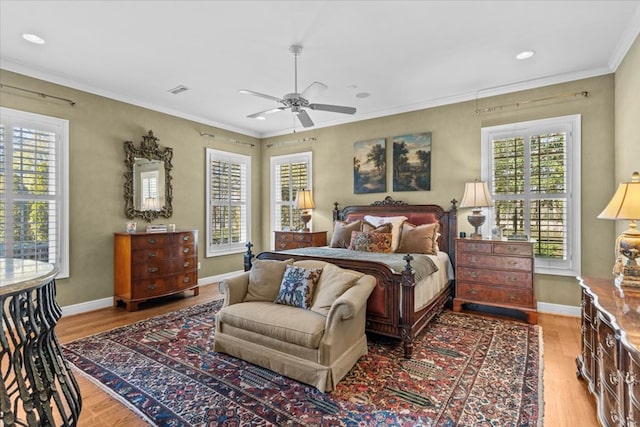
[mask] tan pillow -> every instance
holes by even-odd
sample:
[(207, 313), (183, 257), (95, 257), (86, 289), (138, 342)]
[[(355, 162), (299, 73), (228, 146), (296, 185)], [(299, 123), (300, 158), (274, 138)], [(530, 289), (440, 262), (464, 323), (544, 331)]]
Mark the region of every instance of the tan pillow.
[(244, 302), (263, 301), (273, 302), (277, 297), (284, 274), (287, 265), (291, 265), (294, 260), (290, 259), (284, 261), (272, 260), (261, 260), (257, 259), (252, 262), (252, 267), (249, 273), (249, 280), (248, 289)]
[(402, 227), (402, 231), (399, 245), (396, 252), (403, 253), (415, 253), (437, 255), (437, 243), (436, 241), (439, 228), (439, 223), (425, 224), (417, 226), (407, 222), (405, 222)]
[(392, 233), (393, 226), (391, 223), (387, 223), (377, 226), (363, 220), (361, 229), (355, 231), (361, 231), (367, 233)]
[(330, 245), (330, 247), (335, 248), (348, 248), (350, 243), (351, 231), (360, 231), (361, 223), (363, 223), (359, 220), (350, 223), (343, 221), (338, 220), (334, 223), (334, 227)]
[(312, 305), (311, 310), (323, 315), (328, 315), (330, 308), (337, 298), (343, 294), (347, 290), (354, 285), (356, 281), (365, 274), (356, 271), (343, 269), (333, 264), (327, 264), (324, 268), (316, 286), (317, 290)]
[(402, 224), (408, 219), (406, 216), (382, 217), (367, 215), (363, 219), (375, 226), (379, 226), (384, 224), (391, 223), (392, 227), (391, 234), (392, 232), (392, 251), (396, 253), (400, 240), (400, 236), (402, 228)]

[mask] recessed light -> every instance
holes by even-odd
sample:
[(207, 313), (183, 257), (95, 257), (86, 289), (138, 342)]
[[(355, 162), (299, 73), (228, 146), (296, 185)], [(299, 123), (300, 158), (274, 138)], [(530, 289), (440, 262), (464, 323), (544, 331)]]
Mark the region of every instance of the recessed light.
[(266, 117), (262, 116), (256, 116), (255, 118), (258, 120), (266, 120)]
[(358, 98), (368, 98), (370, 95), (370, 93), (366, 92), (360, 92), (355, 95), (357, 99)]
[(516, 59), (522, 60), (530, 58), (533, 56), (535, 52), (533, 51), (522, 51), (516, 55)]
[(29, 33), (24, 33), (22, 36), (24, 39), (32, 43), (37, 44), (44, 44), (45, 40), (37, 35)]
[(172, 92), (171, 93), (176, 95), (187, 91), (189, 90), (189, 88), (183, 85), (180, 85), (168, 90), (168, 92)]

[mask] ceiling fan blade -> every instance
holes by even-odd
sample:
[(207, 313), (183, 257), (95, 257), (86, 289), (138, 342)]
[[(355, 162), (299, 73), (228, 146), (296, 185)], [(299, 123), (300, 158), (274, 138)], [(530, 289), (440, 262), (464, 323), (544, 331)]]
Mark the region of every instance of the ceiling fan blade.
[(346, 114), (353, 114), (356, 112), (356, 108), (352, 107), (334, 105), (322, 104), (309, 104), (308, 108), (314, 110), (334, 112)]
[(248, 94), (264, 98), (278, 102), (284, 101), (280, 98), (275, 97), (270, 95), (264, 94), (257, 92), (249, 90), (241, 89), (243, 90), (239, 90), (239, 93), (244, 94)]
[(247, 116), (247, 118), (254, 118), (263, 117), (266, 115), (282, 111), (286, 109), (287, 107), (282, 106), (284, 107), (279, 107), (266, 110), (252, 114)]
[(307, 128), (308, 127), (312, 127), (314, 124), (310, 117), (308, 115), (305, 110), (300, 110), (297, 114), (297, 116), (299, 120), (303, 127)]
[(316, 81), (312, 83), (301, 93), (301, 97), (307, 99), (307, 100), (312, 99), (328, 88), (326, 85), (320, 82)]

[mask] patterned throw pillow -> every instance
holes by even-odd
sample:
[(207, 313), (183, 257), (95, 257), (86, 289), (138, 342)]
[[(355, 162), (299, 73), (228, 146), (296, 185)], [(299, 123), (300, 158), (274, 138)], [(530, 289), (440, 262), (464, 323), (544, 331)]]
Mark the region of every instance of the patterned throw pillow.
[(297, 266), (287, 265), (280, 287), (278, 294), (274, 302), (278, 304), (288, 305), (298, 307), (308, 310), (311, 306), (315, 286), (322, 272), (322, 269), (309, 269)]
[(368, 215), (364, 215), (364, 220), (374, 225), (375, 226), (379, 226), (384, 224), (391, 223), (392, 225), (392, 250), (394, 253), (397, 249), (400, 241), (400, 236), (402, 228), (402, 224), (408, 219), (406, 216), (382, 217)]
[(392, 252), (391, 246), (392, 238), (391, 233), (373, 233), (357, 232), (353, 231), (351, 238), (351, 243), (349, 249), (354, 251), (386, 253)]
[(392, 233), (393, 226), (391, 223), (387, 223), (377, 226), (370, 223), (366, 221), (363, 221), (360, 231), (368, 233)]

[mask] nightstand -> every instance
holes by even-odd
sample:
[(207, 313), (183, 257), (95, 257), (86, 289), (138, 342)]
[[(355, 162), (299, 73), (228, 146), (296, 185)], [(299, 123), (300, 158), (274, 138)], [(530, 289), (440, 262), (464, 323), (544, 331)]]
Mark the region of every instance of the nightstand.
[(454, 311), (460, 311), (463, 304), (468, 303), (518, 310), (526, 315), (528, 323), (537, 324), (537, 313), (533, 277), (534, 273), (533, 244), (529, 242), (490, 240), (456, 239), (456, 295), (453, 306)]
[(281, 250), (294, 249), (308, 247), (327, 246), (327, 231), (310, 232), (294, 231), (275, 231), (275, 251)]

